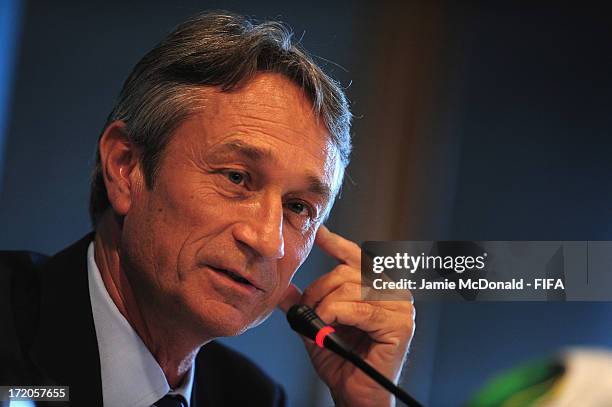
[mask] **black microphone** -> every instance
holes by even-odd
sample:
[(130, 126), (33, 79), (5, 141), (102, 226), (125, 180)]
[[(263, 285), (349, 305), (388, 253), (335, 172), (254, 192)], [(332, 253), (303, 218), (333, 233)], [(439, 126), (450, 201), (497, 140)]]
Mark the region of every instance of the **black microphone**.
[(409, 407), (424, 407), (411, 396), (392, 382), (350, 349), (335, 332), (334, 328), (325, 324), (310, 306), (296, 304), (290, 308), (287, 314), (287, 319), (292, 329), (302, 335), (315, 341), (318, 347), (327, 348), (352, 363)]

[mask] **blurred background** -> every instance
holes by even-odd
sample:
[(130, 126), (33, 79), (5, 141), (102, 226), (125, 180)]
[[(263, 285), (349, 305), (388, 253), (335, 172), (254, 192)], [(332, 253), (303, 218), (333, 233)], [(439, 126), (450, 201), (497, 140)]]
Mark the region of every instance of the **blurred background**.
[[(358, 242), (365, 240), (612, 240), (612, 28), (609, 9), (581, 2), (571, 8), (503, 2), (331, 1), (288, 2), (280, 1), (88, 1), (0, 0), (0, 247), (4, 249), (32, 249), (51, 255), (91, 230), (87, 213), (89, 175), (98, 135), (125, 78), (138, 59), (185, 17), (205, 9), (225, 9), (261, 19), (277, 19), (287, 22), (325, 69), (346, 87), (355, 115), (355, 150), (342, 193), (329, 224), (332, 229)], [(420, 401), (432, 406), (458, 406), (494, 374), (524, 360), (545, 357), (568, 345), (612, 347), (612, 303), (519, 303), (417, 303), (417, 330), (401, 383)], [(278, 310), (260, 327), (240, 337), (222, 340), (248, 355), (286, 387), (292, 406), (331, 406), (327, 391), (315, 376), (299, 338), (292, 333)], [(335, 264), (316, 249), (296, 277), (302, 289)]]

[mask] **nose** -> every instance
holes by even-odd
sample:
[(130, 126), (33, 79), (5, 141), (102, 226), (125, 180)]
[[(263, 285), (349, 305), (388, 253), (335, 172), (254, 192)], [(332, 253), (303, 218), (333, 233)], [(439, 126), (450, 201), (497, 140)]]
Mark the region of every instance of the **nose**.
[(233, 231), (233, 235), (235, 239), (248, 246), (262, 257), (270, 259), (281, 259), (284, 255), (283, 220), (283, 207), (281, 197), (269, 196), (264, 196), (254, 202), (245, 203), (247, 209), (244, 213), (244, 219), (234, 225)]

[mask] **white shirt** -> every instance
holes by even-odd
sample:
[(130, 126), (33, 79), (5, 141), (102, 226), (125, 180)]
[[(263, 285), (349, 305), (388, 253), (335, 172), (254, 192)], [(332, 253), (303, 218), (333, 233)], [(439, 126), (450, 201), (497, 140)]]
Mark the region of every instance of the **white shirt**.
[(87, 255), (89, 291), (100, 357), (103, 403), (105, 407), (146, 407), (150, 406), (167, 394), (180, 394), (186, 399), (189, 407), (194, 375), (194, 365), (186, 375), (181, 386), (176, 389), (171, 389), (160, 366), (136, 332), (120, 312), (107, 291), (94, 258), (94, 243), (90, 242)]

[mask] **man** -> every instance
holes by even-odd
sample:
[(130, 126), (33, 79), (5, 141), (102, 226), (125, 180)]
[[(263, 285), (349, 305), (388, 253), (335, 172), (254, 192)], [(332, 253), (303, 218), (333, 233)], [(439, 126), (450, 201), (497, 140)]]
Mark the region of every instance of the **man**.
[[(7, 328), (1, 350), (0, 384), (70, 385), (71, 406), (227, 405), (284, 405), (283, 390), (243, 357), (211, 341), (218, 337), (237, 335), (261, 323), (278, 306), (285, 311), (296, 302), (310, 305), (375, 368), (397, 381), (413, 330), (413, 310), (410, 302), (369, 302), (360, 300), (360, 248), (328, 230), (323, 225), (340, 187), (350, 151), (350, 110), (341, 89), (315, 65), (305, 53), (290, 42), (290, 33), (278, 23), (255, 25), (236, 15), (208, 12), (182, 24), (139, 62), (127, 80), (99, 139), (97, 161), (92, 183), (91, 212), (95, 232), (48, 260), (25, 252), (4, 253), (0, 258), (3, 324)], [(316, 371), (328, 386), (337, 406), (381, 406), (394, 404), (392, 396), (350, 364), (304, 340)], [(341, 263), (313, 283), (302, 294), (290, 281), (309, 253), (314, 243)]]

